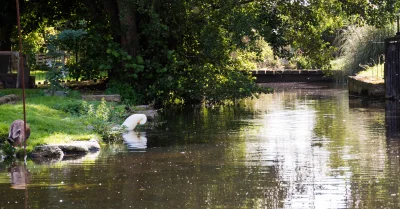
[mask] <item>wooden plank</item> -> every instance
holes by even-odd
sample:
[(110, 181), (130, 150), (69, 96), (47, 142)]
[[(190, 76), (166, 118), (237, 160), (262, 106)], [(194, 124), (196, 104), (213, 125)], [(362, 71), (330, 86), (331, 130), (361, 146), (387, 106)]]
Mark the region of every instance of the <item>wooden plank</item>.
[(113, 95), (82, 95), (82, 99), (84, 100), (91, 101), (101, 101), (103, 97), (106, 101), (111, 102), (121, 102), (121, 96), (117, 94)]
[(11, 55), (14, 53), (11, 51), (0, 51), (0, 55)]

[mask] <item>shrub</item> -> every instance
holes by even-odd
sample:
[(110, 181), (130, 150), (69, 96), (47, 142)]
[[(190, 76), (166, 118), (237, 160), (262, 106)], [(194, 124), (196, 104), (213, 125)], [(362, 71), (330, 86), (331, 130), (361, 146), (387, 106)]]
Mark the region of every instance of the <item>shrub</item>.
[(129, 105), (133, 104), (137, 104), (139, 102), (138, 95), (135, 91), (132, 86), (127, 83), (123, 83), (113, 80), (107, 84), (107, 88), (106, 93), (109, 94), (119, 94), (121, 97), (123, 103)]
[(303, 56), (296, 56), (294, 60), (292, 61), (295, 61), (297, 69), (312, 69), (311, 63)]
[(121, 140), (121, 135), (125, 129), (120, 126), (116, 124), (121, 124), (124, 112), (124, 108), (116, 108), (106, 102), (103, 97), (100, 103), (96, 107), (93, 103), (91, 104), (84, 101), (82, 106), (84, 107), (83, 112), (86, 113), (88, 120), (93, 127), (95, 132), (101, 135), (102, 139), (106, 142), (111, 142)]
[(58, 103), (53, 106), (54, 109), (60, 110), (71, 114), (77, 116), (81, 115), (84, 111), (84, 107), (83, 102), (82, 102), (79, 100), (65, 100), (65, 101)]

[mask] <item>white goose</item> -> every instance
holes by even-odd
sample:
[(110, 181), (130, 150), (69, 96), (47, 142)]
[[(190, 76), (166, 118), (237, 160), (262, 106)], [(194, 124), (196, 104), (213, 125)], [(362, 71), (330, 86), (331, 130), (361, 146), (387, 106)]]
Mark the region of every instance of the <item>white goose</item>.
[(121, 125), (125, 126), (127, 131), (133, 131), (137, 124), (141, 124), (141, 125), (146, 123), (147, 122), (147, 118), (146, 115), (142, 114), (134, 114), (130, 116), (123, 122), (123, 124)]

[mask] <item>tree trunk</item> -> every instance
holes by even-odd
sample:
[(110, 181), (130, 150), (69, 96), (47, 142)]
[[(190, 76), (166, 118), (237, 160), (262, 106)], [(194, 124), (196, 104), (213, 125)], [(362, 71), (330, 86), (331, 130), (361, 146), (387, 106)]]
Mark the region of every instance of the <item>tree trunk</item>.
[[(113, 30), (113, 34), (114, 41), (120, 43), (122, 48), (127, 51), (130, 56), (135, 57), (138, 55), (139, 49), (139, 42), (137, 20), (137, 14), (136, 9), (133, 3), (127, 0), (103, 0), (104, 11), (105, 11), (108, 17), (111, 26)], [(119, 69), (123, 69), (123, 63), (120, 63), (121, 66), (115, 66), (108, 74), (109, 78), (118, 78), (123, 77), (127, 75), (121, 75), (118, 71)]]
[(107, 16), (113, 29), (112, 32), (113, 40), (119, 43), (120, 43), (120, 27), (121, 29), (120, 23), (118, 5), (116, 1), (117, 0), (103, 0), (103, 6)]
[(121, 43), (122, 48), (126, 50), (131, 57), (135, 57), (138, 55), (139, 47), (139, 41), (137, 25), (136, 10), (135, 6), (124, 0), (119, 0), (117, 1), (118, 5), (118, 9), (120, 17), (121, 37), (120, 43)]
[(25, 55), (23, 55), (23, 67), (21, 70), (20, 66), (17, 67), (19, 67), (17, 83), (17, 88), (22, 88), (22, 71), (23, 69), (24, 71), (24, 82), (25, 88), (29, 88), (29, 82), (30, 72), (29, 68), (27, 64), (27, 56)]
[[(11, 31), (7, 28), (0, 28), (0, 51), (11, 51), (11, 41), (10, 39), (11, 35)], [(0, 55), (0, 74), (5, 74), (8, 72), (8, 68), (10, 63), (10, 60), (11, 56), (7, 55)]]

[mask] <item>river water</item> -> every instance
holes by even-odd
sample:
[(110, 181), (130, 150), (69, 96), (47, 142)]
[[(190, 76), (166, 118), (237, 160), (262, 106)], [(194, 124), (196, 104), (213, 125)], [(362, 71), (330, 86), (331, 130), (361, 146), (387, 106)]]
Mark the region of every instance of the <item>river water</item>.
[(12, 164), (0, 163), (0, 208), (399, 208), (400, 162), (399, 112), (396, 103), (363, 100), (359, 98), (350, 98), (344, 86), (329, 87), (324, 85), (300, 85), (292, 89), (277, 85), (275, 94), (262, 95), (257, 99), (244, 100), (237, 106), (181, 109), (164, 111), (159, 120), (144, 127), (137, 133), (131, 133), (129, 143), (112, 145), (82, 158), (69, 158), (59, 162), (29, 162), (26, 166), (17, 162)]

